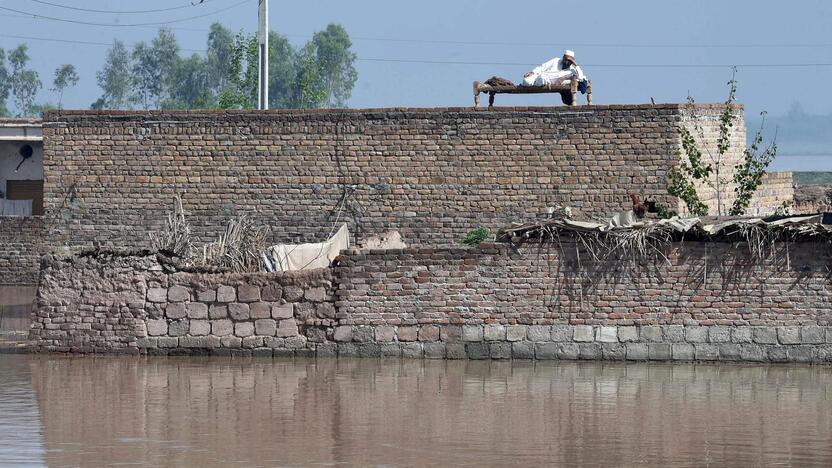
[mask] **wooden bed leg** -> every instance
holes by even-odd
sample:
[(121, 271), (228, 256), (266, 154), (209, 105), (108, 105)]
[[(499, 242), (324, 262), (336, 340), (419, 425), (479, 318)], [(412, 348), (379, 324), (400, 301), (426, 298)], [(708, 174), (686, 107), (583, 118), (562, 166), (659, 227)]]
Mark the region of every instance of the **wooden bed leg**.
[(577, 101), (578, 85), (578, 80), (574, 78), (573, 78), (570, 83), (570, 90), (572, 97), (572, 102), (571, 106), (576, 106), (578, 105)]
[(591, 80), (588, 81), (587, 92), (587, 103), (588, 105), (592, 105), (592, 84)]
[(479, 88), (480, 83), (478, 81), (474, 81), (473, 85), (474, 101), (474, 108), (478, 108), (480, 104), (480, 96), (479, 98), (480, 93)]
[(490, 92), (489, 95), (489, 108), (492, 108), (494, 104), (495, 96), (496, 93), (492, 92)]

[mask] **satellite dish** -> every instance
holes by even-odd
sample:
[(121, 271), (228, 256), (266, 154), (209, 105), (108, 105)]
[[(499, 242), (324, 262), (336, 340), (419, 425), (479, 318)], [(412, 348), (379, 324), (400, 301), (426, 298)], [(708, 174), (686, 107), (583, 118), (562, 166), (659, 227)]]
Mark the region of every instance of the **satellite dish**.
[(22, 159), (15, 170), (16, 173), (21, 166), (26, 160), (32, 156), (34, 152), (32, 146), (28, 144), (22, 145), (19, 150), (19, 153)]

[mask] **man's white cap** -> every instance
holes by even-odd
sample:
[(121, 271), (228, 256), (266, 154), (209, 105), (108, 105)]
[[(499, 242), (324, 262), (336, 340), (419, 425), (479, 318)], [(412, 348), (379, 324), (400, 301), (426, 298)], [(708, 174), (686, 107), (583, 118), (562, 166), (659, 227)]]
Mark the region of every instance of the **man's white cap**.
[(575, 54), (574, 51), (570, 50), (566, 50), (564, 53), (564, 55), (571, 57), (574, 59), (575, 58)]

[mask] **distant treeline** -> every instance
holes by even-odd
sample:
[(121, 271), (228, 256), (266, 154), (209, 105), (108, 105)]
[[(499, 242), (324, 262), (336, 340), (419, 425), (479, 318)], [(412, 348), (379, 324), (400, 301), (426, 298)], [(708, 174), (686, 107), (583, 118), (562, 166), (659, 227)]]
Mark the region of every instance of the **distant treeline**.
[[(258, 62), (258, 47), (256, 36), (233, 32), (215, 22), (209, 29), (206, 53), (183, 56), (173, 31), (163, 28), (150, 43), (140, 42), (129, 49), (123, 42), (116, 40), (106, 54), (105, 64), (96, 76), (103, 95), (89, 106), (93, 108), (131, 109), (254, 108), (257, 100)], [(358, 78), (354, 65), (356, 56), (351, 50), (352, 43), (346, 30), (338, 24), (330, 24), (325, 30), (317, 32), (302, 48), (291, 46), (287, 38), (274, 31), (270, 32), (269, 51), (269, 107), (276, 108), (344, 107)], [(51, 108), (61, 107), (65, 91), (75, 86), (79, 79), (74, 66), (68, 63), (56, 69), (50, 90), (55, 93), (55, 102), (36, 103), (36, 95), (44, 87), (37, 72), (28, 67), (29, 58), (27, 45), (23, 44), (8, 53), (0, 48), (0, 115), (33, 116)]]
[(765, 125), (766, 134), (776, 138), (778, 147), (778, 154), (783, 156), (794, 155), (810, 155), (827, 156), (832, 155), (832, 113), (824, 115), (807, 114), (798, 103), (794, 103), (788, 113), (780, 116), (748, 116), (746, 124), (749, 138), (753, 137), (753, 132), (757, 130), (761, 125)]

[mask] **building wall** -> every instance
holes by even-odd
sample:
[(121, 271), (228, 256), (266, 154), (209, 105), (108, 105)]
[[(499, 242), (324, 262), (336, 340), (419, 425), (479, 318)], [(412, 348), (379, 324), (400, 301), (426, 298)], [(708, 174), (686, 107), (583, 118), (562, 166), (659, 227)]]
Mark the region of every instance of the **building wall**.
[(29, 341), (35, 351), (170, 354), (230, 354), (276, 356), (329, 356), (506, 359), (701, 360), (800, 362), (832, 362), (832, 303), (826, 269), (831, 255), (826, 246), (811, 244), (778, 245), (772, 258), (757, 260), (733, 244), (688, 241), (668, 247), (665, 259), (637, 264), (621, 260), (579, 264), (574, 245), (522, 247), (484, 244), (477, 248), (422, 248), (387, 251), (347, 251), (334, 272), (328, 269), (278, 274), (218, 274), (171, 272), (153, 256), (125, 257), (102, 254), (65, 258), (45, 257)]
[(43, 240), (44, 236), (44, 218), (40, 216), (10, 216), (4, 217), (0, 215), (0, 285), (34, 285), (37, 281), (39, 258), (44, 248)]
[(37, 310), (33, 313), (30, 340), (35, 350), (81, 353), (135, 353), (148, 348), (184, 352), (213, 349), (236, 350), (263, 348), (304, 348), (308, 337), (318, 336), (315, 331), (332, 325), (335, 313), (332, 297), (332, 284), (329, 270), (317, 270), (308, 272), (235, 274), (166, 273), (154, 254), (129, 256), (102, 254), (92, 254), (67, 258), (44, 257), (37, 299)]
[(688, 241), (668, 247), (659, 258), (640, 263), (618, 258), (595, 262), (584, 248), (579, 259), (577, 245), (564, 239), (560, 243), (530, 243), (518, 249), (506, 244), (490, 244), (481, 249), (412, 249), (349, 254), (341, 260), (338, 299), (340, 324), (359, 325), (473, 324), (532, 325), (728, 325), (733, 326), (832, 325), (832, 288), (825, 266), (832, 258), (832, 253), (824, 243), (779, 244), (772, 256), (759, 260), (749, 254), (746, 244)]
[(628, 195), (633, 193), (669, 204), (676, 202), (666, 195), (665, 177), (680, 152), (676, 127), (682, 119), (681, 105), (640, 106), (505, 108), (475, 111), (469, 108), (234, 112), (118, 112), (70, 111), (48, 114), (44, 122), (47, 211), (61, 218), (49, 227), (49, 240), (57, 245), (90, 245), (95, 240), (112, 247), (141, 247), (147, 244), (147, 233), (160, 227), (175, 194), (180, 192), (197, 234), (210, 239), (234, 212), (257, 211), (257, 218), (270, 226), (276, 242), (321, 240), (336, 222), (347, 221), (359, 237), (398, 228), (409, 245), (445, 245), (454, 243), (479, 224), (495, 230), (511, 222), (531, 219), (557, 203), (572, 206), (576, 216), (605, 216), (632, 206)]
[[(5, 198), (6, 184), (7, 180), (43, 180), (43, 148), (41, 142), (22, 142), (0, 141), (0, 190), (3, 194), (0, 198)], [(33, 155), (21, 164), (21, 157), (19, 154), (19, 148), (25, 144), (32, 145), (33, 151)], [(20, 170), (16, 169), (20, 163)]]

